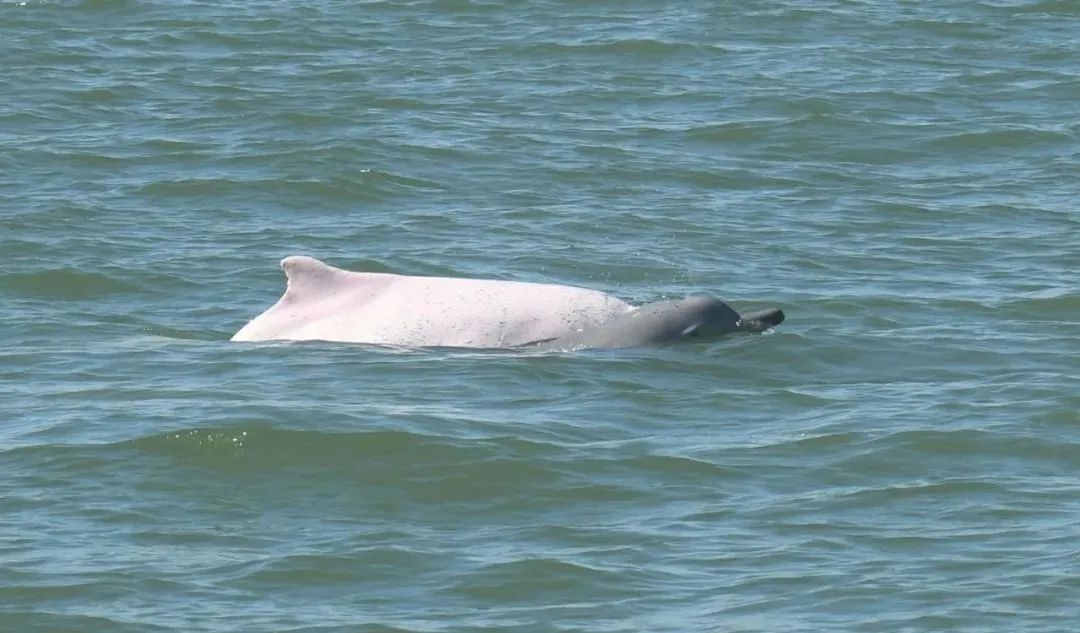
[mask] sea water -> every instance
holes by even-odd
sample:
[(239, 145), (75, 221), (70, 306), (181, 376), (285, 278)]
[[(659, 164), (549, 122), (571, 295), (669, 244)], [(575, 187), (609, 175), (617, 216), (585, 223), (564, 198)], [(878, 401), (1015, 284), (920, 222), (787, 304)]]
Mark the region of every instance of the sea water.
[[(867, 631), (1076, 631), (1080, 609), (1080, 3), (1063, 0), (990, 0), (934, 3), (784, 0), (757, 2), (266, 1), (30, 0), (0, 5), (0, 632)], [(229, 337), (282, 293), (279, 259), (305, 253), (346, 269), (571, 284), (605, 291), (635, 303), (706, 292), (743, 309), (782, 307), (789, 320), (767, 334), (668, 347), (540, 355), (443, 350), (399, 350), (335, 344), (232, 344)]]

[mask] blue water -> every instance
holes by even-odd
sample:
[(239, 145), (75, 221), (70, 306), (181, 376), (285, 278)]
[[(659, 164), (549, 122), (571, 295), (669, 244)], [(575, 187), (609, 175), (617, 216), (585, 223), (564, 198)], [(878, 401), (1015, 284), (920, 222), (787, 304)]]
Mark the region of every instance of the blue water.
[[(347, 631), (1074, 631), (1080, 615), (1080, 119), (1080, 4), (1071, 1), (875, 2), (339, 2), (175, 2), (95, 0), (0, 3), (0, 487), (0, 632)], [(279, 297), (285, 283), (277, 261), (304, 253), (348, 269), (550, 282), (595, 288), (637, 303), (705, 291), (744, 309), (780, 306), (789, 319), (772, 333), (677, 346), (554, 354), (395, 350), (336, 344), (233, 344), (228, 337)]]

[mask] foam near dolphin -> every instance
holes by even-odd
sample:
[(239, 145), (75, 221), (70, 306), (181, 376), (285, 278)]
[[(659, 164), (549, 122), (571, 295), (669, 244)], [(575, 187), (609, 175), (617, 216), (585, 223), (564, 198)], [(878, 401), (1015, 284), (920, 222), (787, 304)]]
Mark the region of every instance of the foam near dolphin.
[(752, 315), (740, 315), (717, 298), (698, 296), (635, 307), (607, 293), (571, 286), (498, 280), (415, 276), (347, 271), (306, 256), (290, 256), (280, 262), (287, 279), (286, 291), (277, 303), (245, 325), (232, 337), (232, 341), (317, 340), (420, 347), (436, 346), (486, 348), (530, 347), (545, 350), (620, 347), (666, 343), (689, 337), (716, 336), (737, 332), (759, 332), (783, 321), (783, 313), (775, 309)]

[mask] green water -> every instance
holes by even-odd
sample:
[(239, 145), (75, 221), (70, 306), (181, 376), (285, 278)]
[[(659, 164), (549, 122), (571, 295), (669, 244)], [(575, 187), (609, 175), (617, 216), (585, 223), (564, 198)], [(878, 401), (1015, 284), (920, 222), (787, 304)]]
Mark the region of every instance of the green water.
[[(0, 2), (0, 632), (834, 631), (1075, 631), (1080, 617), (1080, 70), (1080, 4), (1071, 1), (861, 2), (233, 2)], [(411, 352), (332, 344), (229, 344), (228, 337), (281, 295), (279, 258), (305, 253), (349, 269), (565, 283), (608, 291), (634, 303), (707, 291), (741, 308), (783, 307), (789, 321), (765, 335), (661, 348), (546, 355), (428, 350)]]

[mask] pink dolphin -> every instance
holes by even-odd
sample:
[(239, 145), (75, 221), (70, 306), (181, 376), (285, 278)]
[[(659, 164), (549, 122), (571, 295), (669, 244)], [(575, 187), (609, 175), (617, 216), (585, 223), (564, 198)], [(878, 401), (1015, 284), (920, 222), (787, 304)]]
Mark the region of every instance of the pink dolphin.
[(568, 286), (510, 281), (414, 276), (346, 271), (305, 256), (290, 256), (280, 262), (287, 278), (287, 289), (277, 303), (234, 334), (232, 341), (290, 340), (319, 340), (409, 346), (512, 347), (553, 339), (596, 326), (614, 316), (630, 311), (633, 307), (619, 299), (595, 290)]
[(305, 256), (291, 256), (280, 262), (288, 280), (286, 291), (276, 304), (255, 318), (234, 335), (232, 341), (319, 340), (417, 347), (431, 346), (497, 348), (535, 345), (538, 350), (557, 350), (662, 344), (688, 337), (719, 336), (736, 332), (761, 332), (785, 320), (782, 311), (776, 308), (742, 316), (721, 300), (705, 296), (657, 302), (636, 308), (611, 295), (578, 287), (496, 280), (411, 276), (346, 271)]

